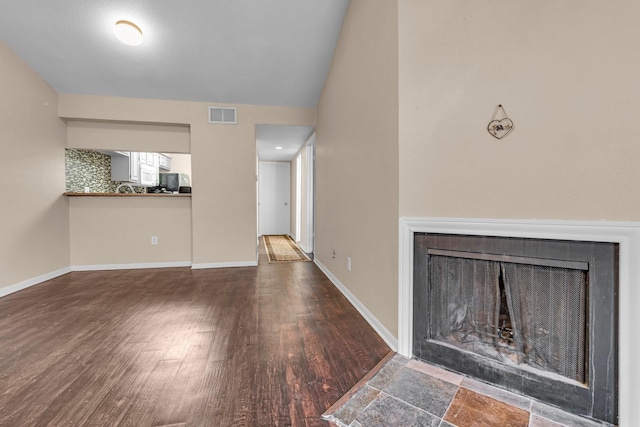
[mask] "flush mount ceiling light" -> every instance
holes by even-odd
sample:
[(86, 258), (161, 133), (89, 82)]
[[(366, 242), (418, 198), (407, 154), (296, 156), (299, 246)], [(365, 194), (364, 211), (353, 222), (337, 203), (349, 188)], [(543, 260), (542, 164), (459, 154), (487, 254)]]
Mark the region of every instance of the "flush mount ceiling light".
[(116, 22), (114, 31), (116, 36), (122, 43), (133, 46), (138, 45), (142, 42), (142, 32), (140, 28), (132, 22), (125, 20), (120, 20)]
[(277, 150), (281, 150), (284, 148), (281, 146), (276, 146), (275, 149)]

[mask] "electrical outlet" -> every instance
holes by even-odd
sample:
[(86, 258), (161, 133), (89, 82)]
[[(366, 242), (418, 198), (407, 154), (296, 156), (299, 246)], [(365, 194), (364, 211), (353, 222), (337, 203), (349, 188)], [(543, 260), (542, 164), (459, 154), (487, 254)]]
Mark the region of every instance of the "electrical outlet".
[(156, 236), (151, 236), (151, 245), (157, 245), (158, 243), (158, 237)]
[(347, 257), (347, 270), (350, 271), (352, 270), (352, 265), (351, 258), (349, 257)]

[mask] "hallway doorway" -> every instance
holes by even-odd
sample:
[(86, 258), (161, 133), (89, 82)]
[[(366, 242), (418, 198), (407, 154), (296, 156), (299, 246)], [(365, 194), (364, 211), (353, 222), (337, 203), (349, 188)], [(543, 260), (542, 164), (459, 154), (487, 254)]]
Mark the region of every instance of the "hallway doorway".
[(260, 162), (259, 164), (259, 172), (258, 176), (259, 188), (259, 235), (289, 235), (291, 226), (290, 207), (291, 192), (290, 177), (290, 162)]
[(314, 216), (313, 173), (315, 129), (311, 126), (267, 125), (256, 125), (256, 163), (257, 185), (257, 237), (270, 234), (285, 234), (293, 237), (297, 244), (307, 253), (313, 253)]

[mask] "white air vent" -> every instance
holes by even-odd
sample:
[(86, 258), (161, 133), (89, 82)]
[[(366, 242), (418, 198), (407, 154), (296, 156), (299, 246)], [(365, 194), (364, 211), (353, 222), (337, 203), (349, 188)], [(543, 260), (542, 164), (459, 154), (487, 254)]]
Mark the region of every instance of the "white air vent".
[(216, 123), (235, 124), (237, 123), (236, 108), (234, 107), (217, 107), (209, 106), (209, 123)]

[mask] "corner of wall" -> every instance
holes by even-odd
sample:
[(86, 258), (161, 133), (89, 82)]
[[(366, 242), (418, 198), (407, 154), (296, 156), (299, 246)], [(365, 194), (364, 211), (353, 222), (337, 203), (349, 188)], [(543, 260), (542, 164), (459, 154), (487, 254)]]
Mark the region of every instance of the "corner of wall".
[(40, 278), (66, 271), (70, 264), (69, 209), (63, 194), (65, 190), (65, 149), (67, 142), (66, 124), (59, 118), (57, 108), (58, 94), (4, 44), (0, 42), (0, 85), (3, 94), (0, 110), (4, 123), (0, 145), (4, 161), (3, 174), (9, 179), (8, 186), (15, 191), (8, 203), (0, 205), (0, 235), (4, 236), (0, 243), (0, 292), (10, 292)]

